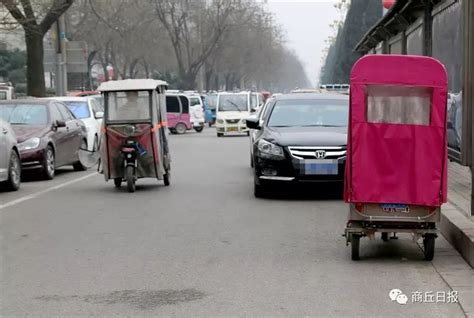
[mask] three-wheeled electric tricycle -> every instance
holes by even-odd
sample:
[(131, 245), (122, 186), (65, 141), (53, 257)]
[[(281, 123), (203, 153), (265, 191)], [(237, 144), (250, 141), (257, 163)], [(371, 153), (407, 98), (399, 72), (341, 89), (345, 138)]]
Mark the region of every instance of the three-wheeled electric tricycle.
[(429, 57), (400, 55), (368, 55), (357, 61), (351, 72), (350, 103), (347, 156), (345, 176), (345, 201), (350, 204), (349, 215), (345, 231), (346, 242), (352, 246), (352, 260), (359, 260), (360, 238), (366, 236), (374, 239), (376, 232), (381, 233), (382, 240), (387, 241), (391, 238), (397, 238), (396, 233), (403, 232), (412, 233), (415, 242), (422, 238), (425, 260), (432, 260), (433, 256), (441, 205), (447, 201), (447, 151), (446, 128), (447, 74), (444, 66), (438, 61)]
[(140, 178), (156, 178), (163, 181), (167, 187), (170, 183), (170, 155), (167, 136), (167, 118), (165, 92), (168, 84), (163, 81), (147, 79), (127, 79), (129, 80), (110, 81), (101, 84), (98, 89), (104, 97), (105, 113), (99, 147), (100, 157), (99, 171), (103, 173), (106, 181), (113, 179), (116, 187), (120, 187), (122, 182), (125, 181), (129, 192), (134, 192), (136, 180)]

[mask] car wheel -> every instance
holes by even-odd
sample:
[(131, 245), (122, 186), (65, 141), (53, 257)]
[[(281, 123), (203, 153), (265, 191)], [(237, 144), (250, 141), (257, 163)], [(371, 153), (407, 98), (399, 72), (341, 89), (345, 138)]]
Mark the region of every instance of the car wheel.
[(204, 127), (205, 126), (197, 126), (199, 127), (194, 127), (194, 130), (199, 133), (203, 131)]
[[(73, 164), (73, 167), (75, 171), (84, 171), (88, 169), (88, 168), (81, 163), (80, 160)], [(83, 140), (81, 144), (81, 149), (88, 149), (87, 146), (87, 141), (85, 140)]]
[(8, 179), (6, 182), (7, 189), (11, 191), (15, 191), (19, 189), (21, 181), (21, 162), (19, 157), (16, 151), (12, 150), (12, 151), (9, 162)]
[(247, 136), (250, 136), (250, 132), (248, 130), (246, 133)]
[(254, 163), (252, 154), (250, 154), (250, 165), (253, 169), (254, 167)]
[(178, 123), (175, 128), (176, 133), (179, 134), (184, 134), (186, 131), (187, 130), (186, 126), (182, 123)]
[(217, 137), (222, 137), (223, 135), (223, 133), (217, 133)]
[(44, 179), (48, 180), (52, 180), (54, 178), (55, 174), (55, 156), (53, 148), (49, 145), (48, 145), (45, 151), (42, 167), (43, 169), (43, 175)]

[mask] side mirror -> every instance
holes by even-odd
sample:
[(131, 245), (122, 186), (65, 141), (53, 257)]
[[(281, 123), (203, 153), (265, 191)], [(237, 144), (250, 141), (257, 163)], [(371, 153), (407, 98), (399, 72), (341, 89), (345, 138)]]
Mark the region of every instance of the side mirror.
[(99, 111), (95, 113), (95, 118), (98, 119), (102, 119), (104, 116), (104, 112), (100, 111)]
[(251, 129), (257, 129), (257, 130), (261, 129), (259, 122), (259, 119), (255, 117), (251, 117), (246, 119), (246, 126)]
[(58, 128), (66, 127), (66, 122), (62, 120), (56, 120), (56, 125), (54, 125)]

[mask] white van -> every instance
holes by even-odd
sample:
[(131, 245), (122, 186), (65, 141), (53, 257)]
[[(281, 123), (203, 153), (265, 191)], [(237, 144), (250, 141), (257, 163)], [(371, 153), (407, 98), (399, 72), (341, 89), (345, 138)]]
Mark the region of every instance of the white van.
[(217, 99), (216, 116), (216, 127), (217, 137), (221, 137), (226, 134), (232, 133), (245, 134), (249, 135), (249, 130), (246, 125), (246, 118), (250, 117), (251, 105), (251, 92), (245, 92), (233, 93), (231, 92), (218, 93)]
[(187, 94), (190, 102), (190, 117), (191, 123), (193, 127), (196, 132), (202, 132), (205, 124), (204, 107), (203, 102), (200, 95), (198, 94), (190, 93), (192, 94)]

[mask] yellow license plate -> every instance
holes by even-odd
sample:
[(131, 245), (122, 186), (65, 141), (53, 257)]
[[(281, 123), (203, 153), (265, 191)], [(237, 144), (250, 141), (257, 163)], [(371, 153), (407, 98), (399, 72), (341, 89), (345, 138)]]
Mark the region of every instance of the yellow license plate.
[(236, 131), (238, 131), (238, 128), (236, 127), (229, 127), (228, 126), (227, 131), (231, 132)]

